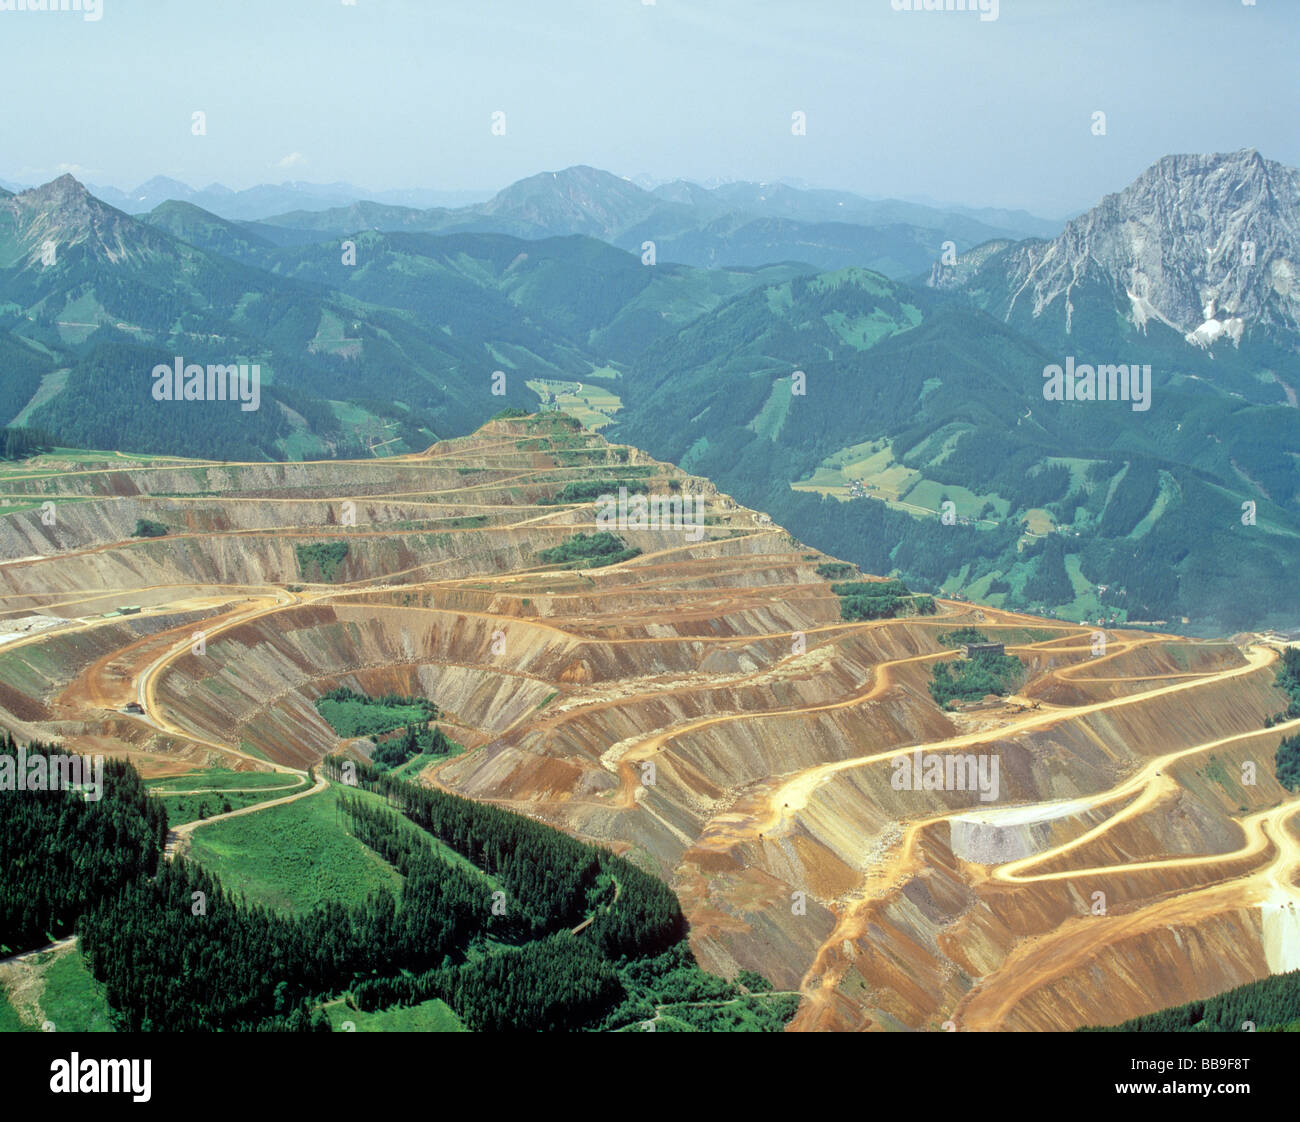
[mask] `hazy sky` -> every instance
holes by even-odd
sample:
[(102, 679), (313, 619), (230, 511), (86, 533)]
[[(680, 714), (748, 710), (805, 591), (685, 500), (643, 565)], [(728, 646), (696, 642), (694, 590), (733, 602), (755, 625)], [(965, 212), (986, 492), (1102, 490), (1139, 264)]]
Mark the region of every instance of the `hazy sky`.
[[(289, 179), (353, 182), (371, 188), (495, 189), (528, 174), (584, 162), (624, 175), (707, 180), (784, 178), (882, 196), (922, 196), (967, 204), (1023, 207), (1052, 218), (1084, 208), (1127, 183), (1162, 154), (1257, 148), (1269, 158), (1300, 165), (1300, 132), (1295, 125), (1300, 89), (1300, 0), (1001, 0), (996, 21), (965, 12), (897, 12), (886, 0), (444, 0), (102, 0), (102, 19), (88, 22), (78, 13), (0, 11), (7, 105), (0, 156), (0, 177), (39, 183), (62, 172), (127, 189), (158, 173), (201, 187), (215, 180), (234, 188)], [(807, 136), (791, 135), (791, 113), (807, 113)], [(192, 111), (207, 113), (207, 136), (191, 134)], [(491, 113), (506, 112), (506, 135), (491, 135)], [(1091, 132), (1095, 110), (1107, 113), (1105, 137)]]

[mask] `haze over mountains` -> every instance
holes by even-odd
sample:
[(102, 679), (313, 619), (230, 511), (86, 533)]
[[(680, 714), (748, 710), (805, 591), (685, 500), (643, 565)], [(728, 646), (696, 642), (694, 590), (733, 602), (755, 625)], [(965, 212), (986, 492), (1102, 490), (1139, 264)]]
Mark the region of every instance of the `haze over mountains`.
[[(532, 238), (576, 233), (599, 238), (640, 254), (644, 239), (656, 240), (659, 258), (706, 267), (800, 259), (827, 269), (861, 263), (899, 277), (922, 270), (948, 237), (962, 250), (993, 237), (1053, 236), (1061, 224), (1020, 211), (936, 206), (890, 199), (872, 200), (848, 192), (798, 188), (779, 183), (727, 183), (708, 188), (681, 179), (648, 189), (598, 168), (575, 167), (528, 177), (494, 194), (413, 189), (370, 191), (347, 184), (281, 183), (233, 191), (217, 183), (200, 190), (160, 175), (129, 191), (86, 184), (93, 195), (127, 213), (142, 216), (169, 202), (186, 202), (232, 222), (260, 222), (275, 228), (258, 232), (280, 244), (309, 241), (322, 234), (345, 234), (369, 228), (389, 232), (492, 232)], [(0, 186), (16, 191), (24, 188), (0, 179)]]
[[(345, 205), (361, 199), (412, 207), (461, 206), (486, 198), (491, 192), (415, 189), (372, 191), (345, 183), (316, 184), (303, 181), (288, 181), (277, 184), (261, 184), (241, 190), (233, 190), (216, 182), (198, 190), (172, 177), (154, 176), (133, 189), (123, 190), (113, 186), (87, 182), (88, 189), (100, 199), (130, 214), (144, 213), (169, 200), (187, 201), (230, 219), (255, 219), (294, 209), (324, 208)], [(33, 185), (0, 179), (0, 186), (16, 193)]]
[(965, 249), (994, 237), (1021, 237), (1031, 233), (1055, 232), (1056, 224), (1022, 214), (994, 211), (975, 215), (892, 200), (870, 201), (845, 192), (800, 190), (777, 184), (734, 183), (708, 189), (681, 180), (647, 191), (630, 182), (595, 168), (575, 167), (556, 172), (545, 172), (517, 182), (485, 202), (455, 209), (417, 210), (362, 201), (344, 208), (295, 212), (267, 218), (272, 227), (337, 235), (364, 229), (437, 233), (505, 233), (527, 238), (571, 234), (596, 237), (640, 255), (647, 240), (654, 243), (657, 259), (705, 267), (764, 264), (788, 260), (807, 262), (825, 270), (861, 264), (893, 276), (911, 275), (926, 265), (946, 239)]
[[(67, 178), (0, 200), (0, 351), (7, 363), (0, 401), (6, 420), (48, 428), (62, 443), (249, 459), (408, 451), (474, 427), (504, 405), (535, 408), (537, 379), (591, 385), (621, 402), (612, 433), (714, 481), (812, 543), (864, 565), (1001, 606), (1220, 629), (1296, 621), (1293, 561), (1300, 534), (1300, 466), (1297, 462), (1297, 172), (1249, 152), (1165, 159), (1048, 240), (995, 224), (1018, 216), (954, 212), (775, 185), (670, 183), (649, 190), (590, 167), (538, 174), (470, 207), (421, 209), (371, 202), (236, 222), (184, 200), (168, 200), (133, 218)], [(215, 402), (180, 411), (148, 398), (149, 371), (178, 354), (188, 362), (259, 362), (267, 404), (240, 417)], [(1045, 400), (1043, 371), (1066, 362), (1151, 366), (1149, 411), (1122, 402)]]

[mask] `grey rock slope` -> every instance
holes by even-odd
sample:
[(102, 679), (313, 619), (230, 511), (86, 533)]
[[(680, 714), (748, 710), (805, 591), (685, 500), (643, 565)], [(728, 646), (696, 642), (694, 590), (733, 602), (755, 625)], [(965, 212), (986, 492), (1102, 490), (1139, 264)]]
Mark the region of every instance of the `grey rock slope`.
[(1244, 332), (1258, 329), (1294, 333), (1300, 328), (1300, 171), (1266, 159), (1252, 149), (1227, 154), (1166, 156), (1119, 193), (1106, 196), (1095, 208), (1069, 222), (1056, 239), (1020, 242), (1004, 248), (977, 247), (955, 266), (937, 264), (929, 277), (933, 287), (966, 287), (992, 312), (1009, 321), (1050, 316), (1071, 331), (1079, 294), (1089, 290), (1108, 291), (1119, 312), (1141, 328), (1156, 320), (1180, 331), (1189, 344), (1205, 347), (1240, 340)]

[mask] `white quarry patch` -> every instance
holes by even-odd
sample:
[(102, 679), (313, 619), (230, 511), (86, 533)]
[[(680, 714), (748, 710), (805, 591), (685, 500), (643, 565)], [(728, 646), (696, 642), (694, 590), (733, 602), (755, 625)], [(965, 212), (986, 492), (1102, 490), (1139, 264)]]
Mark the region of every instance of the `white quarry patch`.
[(1173, 323), (1152, 303), (1147, 294), (1150, 286), (1148, 278), (1143, 274), (1135, 272), (1133, 276), (1133, 286), (1124, 288), (1130, 301), (1130, 309), (1134, 324), (1145, 332), (1147, 323), (1154, 320), (1177, 330), (1177, 326)]
[(1300, 909), (1297, 905), (1297, 894), (1276, 888), (1270, 894), (1262, 906), (1263, 947), (1267, 964), (1272, 974), (1281, 974), (1300, 968)]
[(1290, 296), (1295, 288), (1295, 269), (1291, 262), (1284, 258), (1277, 258), (1270, 264), (1270, 283), (1275, 292), (1283, 296)]
[(628, 752), (647, 738), (641, 734), (636, 734), (616, 743), (606, 750), (600, 757), (600, 764), (610, 772), (617, 773), (619, 763)]
[(45, 615), (31, 615), (17, 619), (0, 622), (0, 645), (21, 639), (42, 631), (66, 625), (69, 621), (64, 618)]
[(1126, 288), (1126, 293), (1130, 301), (1130, 309), (1134, 323), (1145, 332), (1147, 323), (1151, 320), (1161, 321), (1163, 318), (1158, 311), (1145, 296), (1140, 295)]
[(967, 812), (949, 819), (950, 844), (953, 854), (963, 860), (986, 865), (998, 865), (1030, 856), (1047, 847), (1051, 835), (1050, 822), (1078, 815), (1088, 810), (1090, 805), (1087, 800), (1069, 800), (1063, 802), (1045, 803)]
[(403, 628), (400, 633), (400, 644), (404, 658), (411, 660), (419, 657), (419, 653), (418, 648), (408, 629)]
[(1004, 826), (1010, 826), (1049, 821), (1082, 813), (1092, 805), (1087, 798), (1054, 802), (1022, 805), (1000, 808), (973, 810), (952, 819)]
[(902, 841), (904, 835), (901, 823), (897, 822), (889, 822), (878, 835), (871, 839), (859, 865), (864, 871), (872, 868), (884, 861), (888, 853)]
[(1244, 331), (1244, 320), (1239, 317), (1234, 317), (1222, 321), (1211, 318), (1184, 336), (1187, 342), (1207, 349), (1221, 338), (1226, 336), (1235, 344), (1239, 343)]

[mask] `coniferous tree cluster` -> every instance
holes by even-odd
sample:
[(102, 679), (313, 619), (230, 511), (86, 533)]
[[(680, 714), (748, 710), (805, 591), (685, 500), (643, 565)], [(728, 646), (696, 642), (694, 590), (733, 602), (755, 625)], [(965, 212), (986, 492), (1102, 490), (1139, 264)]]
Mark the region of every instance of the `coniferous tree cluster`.
[(304, 1017), (315, 998), (329, 994), (358, 973), (387, 966), (386, 952), (397, 940), (396, 903), (389, 894), (376, 894), (361, 909), (330, 903), (305, 916), (290, 916), (246, 904), (223, 887), (217, 878), (192, 863), (180, 860), (162, 864), (155, 879), (141, 877), (83, 917), (78, 927), (81, 949), (94, 976), (103, 983), (117, 1028), (129, 1031), (251, 1030), (276, 1017), (287, 1017), (301, 1009)]
[(169, 532), (169, 528), (164, 524), (143, 518), (138, 518), (135, 528), (132, 533), (132, 537), (159, 537), (164, 536)]
[(397, 767), (418, 755), (443, 756), (450, 754), (457, 746), (436, 725), (431, 728), (417, 725), (407, 725), (400, 736), (394, 736), (379, 743), (371, 758), (374, 763), (387, 768)]
[[(123, 761), (105, 760), (101, 798), (91, 801), (75, 790), (0, 790), (0, 849), (5, 867), (0, 879), (0, 944), (14, 954), (68, 935), (80, 914), (123, 886), (155, 871), (167, 830), (166, 812), (161, 803), (150, 799), (136, 771)], [(34, 743), (26, 746), (27, 759), (39, 754), (51, 763), (64, 754), (50, 744)], [(0, 754), (11, 758), (16, 769), (19, 747), (8, 732), (0, 740)]]
[(41, 428), (19, 426), (3, 428), (3, 444), (0, 448), (0, 459), (7, 461), (23, 459), (46, 452), (55, 446), (55, 438)]
[(457, 966), (448, 964), (420, 975), (380, 979), (361, 983), (352, 992), (359, 1009), (368, 1010), (395, 1004), (413, 1004), (436, 997), (446, 1001), (468, 1028), (478, 1031), (524, 1031), (569, 1030), (584, 1027), (611, 1008), (624, 994), (616, 969), (589, 940), (568, 931), (490, 956), (476, 958)]
[(935, 701), (945, 708), (952, 700), (978, 700), (990, 694), (1004, 696), (1021, 680), (1025, 669), (1023, 661), (1015, 656), (980, 652), (967, 659), (937, 662), (932, 669), (929, 690)]
[(388, 707), (415, 706), (423, 710), (429, 720), (437, 719), (440, 714), (439, 708), (430, 699), (420, 696), (389, 693), (375, 697), (354, 691), (346, 687), (340, 686), (322, 695), (319, 700), (350, 701), (364, 704)]
[(986, 643), (990, 640), (984, 632), (976, 628), (968, 626), (964, 626), (952, 630), (939, 633), (938, 642), (945, 647), (960, 647), (967, 644), (980, 643)]
[[(395, 867), (405, 878), (400, 898), (376, 892), (361, 907), (330, 903), (301, 916), (248, 905), (211, 874), (183, 860), (162, 865), (156, 877), (141, 876), (82, 917), (78, 930), (90, 969), (104, 984), (119, 1027), (135, 1031), (311, 1029), (313, 1008), (335, 993), (353, 987), (358, 1002), (442, 996), (474, 1027), (577, 1027), (621, 997), (609, 955), (656, 946), (659, 939), (681, 937), (681, 916), (670, 890), (630, 865), (530, 820), (448, 796), (459, 807), (428, 810), (420, 816), (452, 831), (440, 839), (478, 857), (479, 874), (452, 864), (438, 854), (430, 838), (388, 809), (354, 796), (340, 803), (354, 835)], [(618, 901), (577, 935), (566, 930), (607, 893), (599, 873), (604, 859), (616, 864), (621, 890)], [(366, 785), (383, 787), (393, 802), (407, 785), (370, 774)], [(483, 939), (525, 945), (483, 957)], [(662, 911), (675, 913), (664, 926), (642, 929)], [(493, 881), (504, 886), (504, 896), (494, 896)], [(473, 823), (477, 811), (486, 813), (487, 823)]]
[(1280, 666), (1275, 677), (1275, 684), (1287, 696), (1288, 704), (1285, 709), (1265, 719), (1265, 728), (1300, 717), (1300, 648), (1289, 647), (1284, 650)]
[(1065, 543), (1060, 534), (1053, 534), (1047, 538), (1037, 559), (1033, 573), (1023, 587), (1023, 597), (1029, 604), (1059, 605), (1069, 603), (1074, 599), (1075, 593), (1065, 563)]
[(1248, 1022), (1257, 1031), (1300, 1031), (1300, 971), (1292, 971), (1246, 984), (1204, 1000), (1187, 1003), (1135, 1018), (1114, 1026), (1082, 1028), (1078, 1031), (1125, 1032), (1187, 1032), (1191, 1031), (1240, 1032)]
[[(432, 834), (501, 884), (507, 895), (507, 909), (517, 915), (522, 930), (534, 939), (562, 927), (574, 926), (586, 917), (593, 892), (600, 893), (601, 877), (613, 877), (620, 887), (618, 904), (599, 913), (585, 934), (612, 956), (652, 953), (667, 947), (685, 935), (685, 922), (674, 894), (665, 884), (625, 860), (520, 815), (396, 779), (365, 763), (353, 763), (359, 787), (382, 794), (413, 823)], [(322, 766), (331, 778), (341, 778), (342, 759), (328, 756)]]
[(349, 544), (345, 541), (329, 541), (294, 546), (301, 577), (306, 580), (333, 581), (349, 552)]
[(640, 548), (629, 547), (623, 539), (606, 531), (589, 534), (578, 533), (553, 548), (537, 551), (538, 560), (547, 564), (562, 564), (572, 568), (590, 568), (620, 563), (638, 556), (641, 552)]
[(927, 475), (941, 483), (966, 486), (978, 479), (982, 488), (1008, 498), (1012, 510), (1042, 507), (1065, 496), (1071, 482), (1069, 469), (1061, 465), (1036, 468), (1042, 451), (1031, 446), (1010, 449), (1003, 434), (988, 430), (973, 430), (963, 435), (956, 443), (951, 453), (939, 461), (926, 467)]
[(619, 478), (610, 480), (592, 479), (567, 482), (553, 497), (541, 500), (545, 504), (556, 504), (592, 502), (605, 495), (612, 495), (617, 497), (621, 488), (625, 489), (629, 495), (648, 494), (648, 484), (642, 479)]
[(1300, 734), (1282, 739), (1275, 756), (1275, 771), (1278, 781), (1291, 792), (1300, 789)]
[[(427, 698), (389, 693), (379, 697), (371, 697), (344, 687), (339, 687), (317, 698), (314, 704), (322, 717), (341, 737), (381, 735), (406, 726), (419, 728), (438, 717), (441, 710)], [(421, 737), (417, 730), (416, 741), (421, 744), (432, 739), (426, 735)]]
[[(0, 889), (0, 932), (11, 950), (30, 949), (74, 927), (91, 973), (104, 985), (115, 1028), (132, 1031), (322, 1031), (330, 1028), (322, 1003), (347, 990), (362, 1010), (440, 997), (472, 1028), (490, 1031), (627, 1027), (647, 1002), (711, 997), (720, 1008), (683, 1011), (678, 1021), (699, 1026), (779, 1029), (790, 1013), (781, 1002), (752, 1009), (736, 986), (698, 971), (684, 942), (685, 922), (669, 887), (623, 859), (521, 816), (395, 779), (360, 763), (358, 786), (385, 797), (387, 805), (358, 792), (339, 801), (351, 833), (403, 875), (400, 896), (378, 891), (356, 906), (332, 901), (302, 915), (250, 904), (203, 868), (181, 858), (165, 862), (166, 814), (128, 762), (105, 761), (103, 797), (93, 802), (72, 791), (6, 791), (0, 794), (0, 842), (10, 859)], [(0, 753), (17, 759), (17, 744), (6, 734)], [(56, 759), (59, 750), (36, 744), (28, 751)], [(338, 779), (343, 761), (330, 757), (325, 772)], [(444, 845), (469, 860), (473, 869), (445, 856)], [(647, 974), (636, 963), (664, 963)]]
[(844, 620), (854, 621), (893, 618), (910, 615), (933, 615), (937, 609), (932, 596), (915, 596), (900, 580), (847, 582), (831, 584), (832, 591), (840, 598), (841, 615)]
[[(504, 913), (495, 912), (492, 881), (441, 859), (428, 838), (380, 806), (354, 798), (341, 804), (356, 837), (393, 864), (405, 877), (400, 901), (385, 893), (374, 893), (363, 906), (324, 905), (305, 915), (288, 915), (246, 903), (208, 872), (184, 860), (162, 865), (156, 878), (141, 877), (83, 917), (77, 930), (91, 971), (103, 984), (118, 1027), (132, 1032), (317, 1028), (311, 1013), (323, 1000), (350, 987), (361, 1008), (441, 996), (474, 1028), (575, 1027), (614, 1004), (621, 994), (597, 924), (576, 935), (565, 930), (572, 916), (545, 916), (542, 905), (517, 906), (507, 891)], [(524, 946), (483, 957), (483, 938)], [(610, 937), (638, 944), (638, 934), (615, 924)]]

